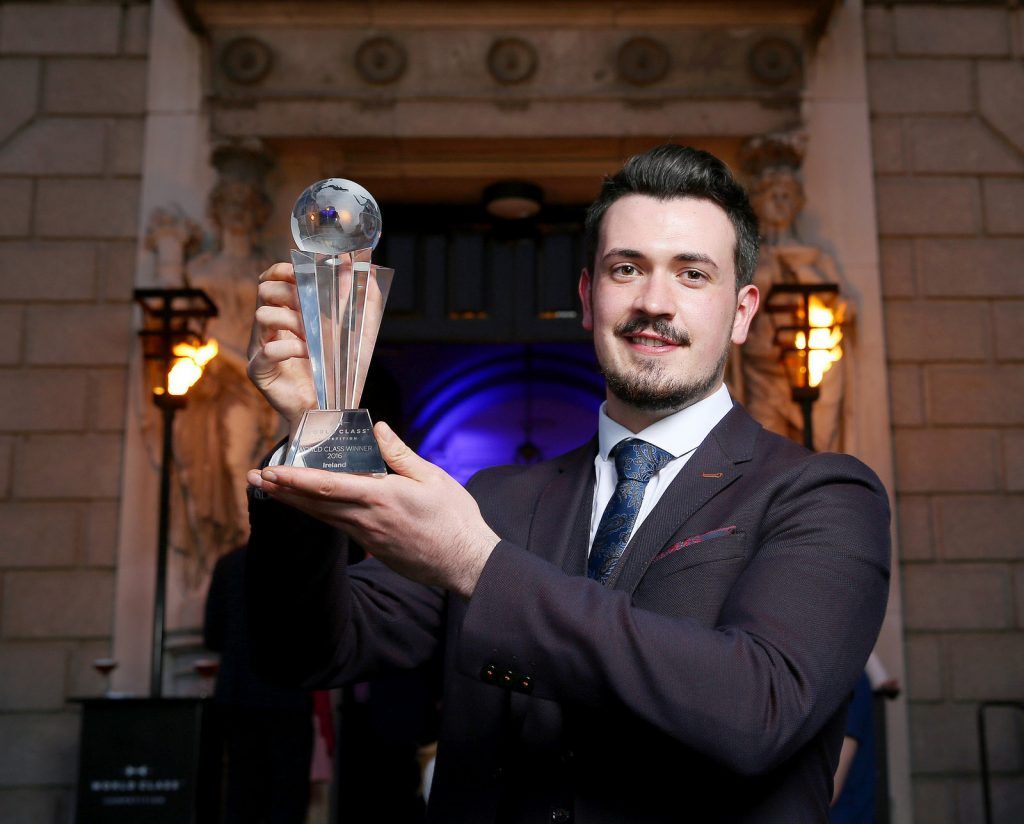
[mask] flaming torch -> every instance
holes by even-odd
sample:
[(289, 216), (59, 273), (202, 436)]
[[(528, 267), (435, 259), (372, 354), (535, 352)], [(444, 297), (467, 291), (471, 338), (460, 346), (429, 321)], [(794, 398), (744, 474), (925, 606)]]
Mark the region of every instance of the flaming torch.
[(824, 375), (842, 356), (842, 306), (838, 302), (839, 287), (833, 283), (810, 284), (787, 283), (773, 285), (766, 302), (766, 311), (783, 317), (782, 321), (777, 321), (774, 342), (781, 349), (780, 360), (784, 365), (794, 401), (801, 406), (804, 424), (804, 444), (813, 451), (813, 404), (820, 396), (820, 388)]
[(205, 367), (219, 351), (215, 340), (204, 341), (206, 322), (217, 315), (217, 308), (206, 293), (197, 289), (136, 289), (133, 296), (144, 312), (144, 325), (139, 333), (153, 401), (161, 409), (163, 418), (163, 444), (161, 465), (158, 540), (155, 586), (150, 690), (152, 697), (158, 698), (162, 695), (167, 562), (170, 520), (170, 477), (173, 460), (173, 426), (175, 412), (186, 405), (187, 391), (199, 381)]

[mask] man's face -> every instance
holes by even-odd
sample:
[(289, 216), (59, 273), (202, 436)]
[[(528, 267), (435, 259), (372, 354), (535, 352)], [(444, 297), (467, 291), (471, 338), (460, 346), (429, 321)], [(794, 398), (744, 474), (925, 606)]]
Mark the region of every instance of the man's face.
[(610, 206), (601, 223), (593, 271), (584, 270), (579, 283), (584, 328), (593, 332), (597, 357), (608, 384), (608, 413), (614, 420), (637, 429), (708, 396), (720, 386), (732, 343), (743, 343), (758, 303), (757, 288), (749, 285), (737, 291), (734, 258), (736, 235), (728, 216), (718, 205), (704, 199), (678, 198), (663, 201), (642, 195), (625, 195)]

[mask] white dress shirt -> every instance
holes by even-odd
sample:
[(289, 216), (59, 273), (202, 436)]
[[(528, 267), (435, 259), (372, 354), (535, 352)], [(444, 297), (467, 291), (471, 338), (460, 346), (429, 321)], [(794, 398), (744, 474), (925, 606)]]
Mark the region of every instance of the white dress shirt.
[(608, 417), (603, 403), (599, 410), (599, 450), (595, 460), (596, 479), (594, 493), (589, 545), (592, 546), (602, 516), (614, 492), (618, 478), (614, 460), (609, 458), (610, 451), (621, 441), (628, 438), (638, 438), (659, 447), (674, 456), (659, 472), (655, 473), (645, 488), (642, 505), (630, 534), (630, 538), (654, 507), (662, 495), (697, 448), (725, 415), (732, 409), (733, 402), (725, 384), (705, 399), (658, 421), (638, 433), (634, 433)]

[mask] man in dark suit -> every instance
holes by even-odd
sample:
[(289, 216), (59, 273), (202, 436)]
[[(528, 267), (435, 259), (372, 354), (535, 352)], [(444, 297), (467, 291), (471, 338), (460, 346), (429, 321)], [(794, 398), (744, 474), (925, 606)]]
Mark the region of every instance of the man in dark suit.
[[(587, 218), (593, 263), (580, 277), (583, 314), (609, 387), (596, 439), (561, 458), (533, 466), (484, 470), (465, 489), (407, 448), (383, 423), (374, 430), (394, 475), (375, 480), (272, 465), (251, 474), (253, 633), (276, 672), (308, 685), (341, 683), (385, 668), (415, 666), (438, 655), (445, 659), (444, 714), (428, 818), (448, 822), (825, 821), (842, 733), (845, 701), (874, 643), (886, 606), (889, 554), (887, 495), (872, 472), (850, 456), (816, 455), (765, 431), (731, 400), (721, 380), (730, 346), (743, 341), (759, 300), (751, 280), (757, 258), (757, 224), (742, 189), (719, 160), (703, 152), (669, 145), (638, 156), (605, 183)], [(311, 398), (290, 267), (280, 264), (262, 275), (249, 374), (275, 407), (294, 423)], [(340, 549), (342, 532), (352, 535), (376, 557), (347, 569)]]

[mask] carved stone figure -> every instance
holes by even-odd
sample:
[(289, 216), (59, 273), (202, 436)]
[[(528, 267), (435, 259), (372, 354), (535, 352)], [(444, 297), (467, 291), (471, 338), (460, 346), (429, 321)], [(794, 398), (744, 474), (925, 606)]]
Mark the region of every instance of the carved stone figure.
[(246, 351), (258, 276), (269, 264), (257, 249), (258, 233), (269, 217), (270, 203), (259, 182), (266, 167), (266, 157), (251, 150), (232, 147), (213, 154), (220, 176), (208, 198), (208, 216), (217, 233), (217, 247), (186, 261), (185, 284), (207, 291), (220, 312), (208, 325), (207, 334), (218, 341), (219, 353), (207, 367), (206, 375), (190, 391), (187, 411), (177, 417), (176, 452), (180, 508), (174, 544), (186, 555), (186, 584), (201, 585), (218, 556), (244, 542), (248, 533), (245, 474), (271, 445), (279, 424), (276, 416), (246, 377)]
[[(792, 400), (790, 387), (775, 344), (773, 320), (764, 309), (772, 285), (784, 283), (838, 283), (844, 294), (842, 276), (834, 260), (818, 246), (802, 243), (796, 233), (796, 221), (806, 202), (803, 186), (798, 174), (806, 146), (805, 134), (789, 132), (764, 135), (749, 140), (741, 150), (740, 160), (745, 170), (754, 177), (750, 190), (751, 203), (758, 217), (762, 233), (760, 261), (754, 279), (761, 293), (761, 309), (751, 326), (747, 341), (732, 365), (732, 388), (741, 397), (748, 411), (769, 430), (802, 441), (803, 423), (800, 407)], [(827, 372), (820, 388), (821, 394), (813, 409), (814, 444), (818, 451), (842, 450), (842, 431), (844, 400), (849, 390), (851, 343), (848, 329), (852, 314), (849, 303), (841, 301), (836, 308), (844, 323), (843, 358)]]

